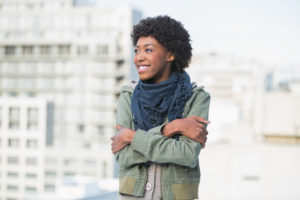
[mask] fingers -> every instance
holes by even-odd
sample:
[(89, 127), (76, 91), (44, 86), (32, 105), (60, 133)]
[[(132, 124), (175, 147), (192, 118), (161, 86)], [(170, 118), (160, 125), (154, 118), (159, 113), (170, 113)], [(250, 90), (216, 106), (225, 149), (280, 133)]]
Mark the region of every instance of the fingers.
[(198, 142), (204, 147), (207, 140), (207, 137), (205, 135), (201, 135), (201, 137), (199, 137), (196, 141)]
[(205, 119), (205, 118), (194, 115), (188, 118), (190, 118), (196, 120), (196, 121), (201, 123), (208, 124), (211, 122)]
[(200, 143), (203, 147), (203, 149), (206, 143), (207, 139), (207, 137), (208, 133), (206, 129), (200, 129), (196, 135), (196, 138), (194, 140)]
[(203, 129), (203, 134), (207, 136), (208, 135), (208, 131), (205, 129)]
[(116, 150), (112, 148), (112, 153), (115, 154), (118, 152)]
[(111, 145), (111, 150), (113, 154), (116, 154), (117, 152), (115, 143), (113, 142)]

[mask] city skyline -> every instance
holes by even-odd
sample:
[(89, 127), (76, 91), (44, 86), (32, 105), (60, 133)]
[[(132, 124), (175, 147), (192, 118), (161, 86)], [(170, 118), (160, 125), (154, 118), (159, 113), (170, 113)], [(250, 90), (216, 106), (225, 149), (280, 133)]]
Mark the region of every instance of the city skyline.
[(109, 1), (105, 0), (101, 1), (98, 0), (98, 4), (102, 6), (109, 4), (115, 5), (124, 4), (128, 4), (140, 10), (144, 13), (143, 17), (161, 15), (169, 15), (181, 21), (190, 33), (194, 50), (194, 54), (209, 52), (213, 51), (247, 57), (264, 62), (271, 65), (278, 65), (278, 67), (299, 66), (300, 62), (299, 54), (300, 50), (300, 23), (299, 18), (300, 2), (295, 0), (289, 0), (285, 1), (281, 0), (266, 0), (262, 1), (254, 0), (246, 0), (242, 1), (234, 0), (221, 1), (217, 0), (205, 0), (197, 1), (187, 0), (184, 4), (178, 0), (172, 1), (168, 0), (164, 1), (152, 0), (154, 1), (118, 0)]

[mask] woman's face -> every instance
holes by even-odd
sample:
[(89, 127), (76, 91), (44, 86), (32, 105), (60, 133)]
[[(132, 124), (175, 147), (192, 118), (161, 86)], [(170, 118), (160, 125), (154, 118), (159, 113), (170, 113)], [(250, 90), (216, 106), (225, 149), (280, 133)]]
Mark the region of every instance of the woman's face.
[(146, 37), (141, 37), (139, 38), (135, 47), (134, 63), (135, 63), (139, 76), (140, 80), (144, 81), (148, 83), (159, 83), (166, 80), (170, 77), (172, 71), (171, 68), (171, 63), (174, 59), (174, 56), (154, 38), (150, 36)]

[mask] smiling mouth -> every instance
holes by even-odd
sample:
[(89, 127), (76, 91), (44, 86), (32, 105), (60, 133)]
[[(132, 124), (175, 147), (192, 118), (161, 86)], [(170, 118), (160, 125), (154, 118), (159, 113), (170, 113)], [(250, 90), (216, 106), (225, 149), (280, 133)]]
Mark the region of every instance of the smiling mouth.
[(138, 73), (140, 73), (144, 72), (149, 69), (150, 66), (146, 65), (142, 65), (138, 66)]

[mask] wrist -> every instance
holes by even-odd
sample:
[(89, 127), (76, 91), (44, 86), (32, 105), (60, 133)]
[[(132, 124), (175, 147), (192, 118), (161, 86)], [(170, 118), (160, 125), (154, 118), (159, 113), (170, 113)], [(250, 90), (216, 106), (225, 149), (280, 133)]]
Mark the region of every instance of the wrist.
[(126, 135), (125, 140), (125, 141), (127, 144), (131, 144), (132, 141), (134, 137), (135, 133), (135, 131), (133, 130), (129, 130)]
[(174, 120), (163, 127), (162, 131), (163, 135), (167, 137), (171, 137), (175, 135), (175, 134), (179, 132), (179, 125), (178, 121), (179, 122), (177, 118), (176, 120)]

